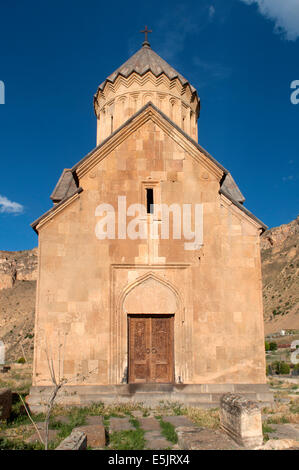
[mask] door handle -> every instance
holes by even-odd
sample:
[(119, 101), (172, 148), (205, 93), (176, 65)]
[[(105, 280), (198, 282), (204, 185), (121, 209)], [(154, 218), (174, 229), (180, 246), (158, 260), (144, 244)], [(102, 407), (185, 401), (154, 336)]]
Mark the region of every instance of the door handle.
[(150, 349), (148, 347), (146, 350), (147, 355), (148, 354), (150, 353)]
[(152, 353), (156, 353), (158, 351), (154, 348), (152, 348)]

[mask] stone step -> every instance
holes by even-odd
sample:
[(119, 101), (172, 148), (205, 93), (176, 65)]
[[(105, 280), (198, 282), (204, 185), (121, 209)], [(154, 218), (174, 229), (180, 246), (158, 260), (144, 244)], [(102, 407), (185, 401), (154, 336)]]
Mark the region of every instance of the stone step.
[[(67, 391), (68, 394), (75, 394), (83, 390), (87, 393), (105, 393), (109, 394), (113, 393), (120, 394), (133, 394), (143, 392), (158, 392), (181, 393), (230, 393), (258, 393), (269, 392), (269, 386), (266, 384), (163, 384), (155, 383), (151, 384), (142, 383), (138, 384), (127, 384), (105, 385), (65, 385), (59, 394), (63, 394)], [(29, 394), (41, 394), (54, 388), (51, 386), (32, 386)]]
[[(149, 406), (155, 406), (161, 402), (177, 402), (188, 405), (206, 408), (219, 407), (219, 403), (223, 394), (230, 390), (232, 386), (228, 384), (221, 385), (213, 384), (146, 384), (124, 384), (120, 385), (112, 385), (104, 386), (100, 385), (66, 386), (59, 392), (56, 402), (66, 406), (71, 405), (77, 406), (88, 405), (101, 402), (110, 404), (115, 403), (139, 402)], [(271, 406), (273, 402), (273, 395), (269, 390), (266, 384), (250, 385), (237, 384), (234, 391), (240, 393), (246, 398), (256, 401), (261, 401), (263, 406)], [(28, 401), (29, 405), (34, 412), (39, 412), (44, 407), (53, 388), (51, 387), (32, 387)]]

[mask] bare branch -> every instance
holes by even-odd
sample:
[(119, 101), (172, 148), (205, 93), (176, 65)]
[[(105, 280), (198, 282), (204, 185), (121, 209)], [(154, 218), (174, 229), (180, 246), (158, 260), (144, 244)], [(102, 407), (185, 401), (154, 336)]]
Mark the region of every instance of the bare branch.
[(20, 398), (28, 416), (34, 427), (37, 433), (41, 443), (44, 445), (45, 444), (42, 438), (38, 428), (36, 424), (33, 420), (31, 416), (30, 415), (29, 411), (21, 395), (19, 394), (18, 393), (19, 398)]

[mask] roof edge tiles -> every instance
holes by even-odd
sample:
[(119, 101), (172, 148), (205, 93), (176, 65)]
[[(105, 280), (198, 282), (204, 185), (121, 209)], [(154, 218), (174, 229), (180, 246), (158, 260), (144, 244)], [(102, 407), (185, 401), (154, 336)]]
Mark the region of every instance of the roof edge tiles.
[(184, 76), (179, 73), (155, 52), (150, 47), (149, 43), (145, 43), (141, 48), (111, 74), (99, 85), (96, 96), (98, 92), (103, 90), (107, 82), (114, 83), (118, 76), (122, 76), (126, 78), (135, 72), (141, 76), (150, 71), (157, 77), (164, 73), (170, 80), (178, 78), (182, 85), (183, 86), (189, 85), (193, 94), (197, 95), (197, 91)]

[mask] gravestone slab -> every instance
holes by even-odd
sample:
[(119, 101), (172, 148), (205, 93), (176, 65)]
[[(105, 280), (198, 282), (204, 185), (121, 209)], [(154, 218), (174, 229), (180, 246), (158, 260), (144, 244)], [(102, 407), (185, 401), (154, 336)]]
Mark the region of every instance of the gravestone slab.
[(105, 429), (103, 425), (101, 424), (89, 424), (91, 425), (86, 425), (75, 428), (77, 430), (82, 432), (86, 435), (87, 439), (87, 446), (89, 446), (93, 448), (101, 448), (105, 447)]
[(159, 421), (156, 419), (152, 417), (148, 417), (144, 418), (139, 418), (139, 422), (141, 427), (144, 431), (161, 431), (161, 427)]
[(85, 434), (81, 431), (74, 429), (70, 435), (60, 443), (60, 445), (54, 450), (86, 450), (87, 446), (87, 438)]
[(224, 433), (214, 430), (208, 428), (190, 427), (182, 427), (175, 428), (178, 436), (178, 444), (180, 449), (187, 450), (233, 450), (237, 449), (240, 450), (240, 447), (231, 439)]
[(162, 436), (160, 432), (156, 431), (148, 431), (150, 432), (146, 432), (144, 436), (145, 440), (145, 448), (147, 449), (154, 450), (167, 449), (172, 448), (173, 444), (164, 437)]
[(121, 418), (112, 417), (110, 420), (109, 433), (116, 432), (126, 431), (131, 430), (135, 430), (135, 428), (129, 420), (129, 418)]
[(86, 425), (103, 425), (103, 417), (101, 416), (93, 415), (89, 415), (91, 416), (86, 416)]
[[(48, 440), (49, 444), (50, 442), (55, 440), (57, 436), (59, 431), (57, 430), (49, 429), (48, 434)], [(33, 443), (40, 442), (40, 438), (37, 432), (36, 432), (29, 437), (26, 440), (27, 443)], [(40, 435), (43, 442), (45, 443), (46, 437), (45, 427), (44, 425), (40, 425), (40, 423), (36, 423), (39, 430)]]

